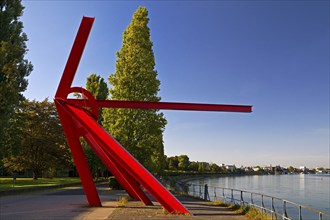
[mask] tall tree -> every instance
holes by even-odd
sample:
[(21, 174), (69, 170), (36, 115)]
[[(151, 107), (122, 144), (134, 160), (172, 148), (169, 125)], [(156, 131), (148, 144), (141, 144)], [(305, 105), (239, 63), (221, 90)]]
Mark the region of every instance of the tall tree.
[(17, 138), (16, 140), (6, 139), (6, 143), (4, 146), (7, 154), (3, 160), (5, 168), (10, 171), (22, 171), (28, 169), (32, 169), (34, 179), (37, 179), (41, 174), (41, 172), (62, 167), (69, 164), (71, 160), (70, 152), (67, 146), (58, 115), (54, 104), (45, 99), (43, 102), (25, 100), (15, 114), (15, 119), (11, 121), (14, 127), (12, 130), (8, 130), (8, 136), (14, 134)]
[(20, 0), (1, 0), (0, 5), (0, 81), (0, 146), (3, 141), (4, 128), (6, 128), (15, 108), (23, 98), (22, 92), (26, 90), (28, 83), (26, 78), (31, 72), (33, 68), (32, 64), (27, 60), (23, 58), (27, 51), (26, 43), (27, 39), (27, 35), (23, 31), (23, 23), (19, 20), (23, 13), (23, 7)]
[[(160, 82), (157, 78), (157, 72), (155, 69), (155, 63), (154, 54), (152, 48), (153, 45), (150, 39), (150, 30), (148, 26), (149, 19), (147, 9), (140, 6), (134, 14), (131, 22), (123, 33), (123, 44), (121, 49), (117, 53), (116, 70), (114, 74), (110, 75), (109, 82), (113, 86), (110, 90), (111, 99), (122, 100), (160, 101), (160, 97), (157, 94), (159, 90)], [(105, 127), (122, 145), (150, 171), (157, 175), (165, 168), (165, 162), (163, 142), (163, 132), (167, 122), (163, 115), (156, 110), (118, 109), (107, 109), (104, 115), (105, 119)]]
[[(102, 77), (94, 73), (87, 77), (86, 84), (86, 89), (98, 100), (103, 100), (107, 99), (108, 93), (109, 95), (107, 84)], [(101, 170), (105, 169), (105, 167), (101, 161), (95, 154), (91, 148), (87, 145), (86, 141), (83, 140), (82, 143), (83, 148), (86, 155), (86, 158), (88, 162), (91, 172), (94, 177), (97, 177), (98, 175)], [(103, 120), (102, 113), (102, 109), (100, 109), (100, 116), (98, 120), (98, 121), (102, 126)]]

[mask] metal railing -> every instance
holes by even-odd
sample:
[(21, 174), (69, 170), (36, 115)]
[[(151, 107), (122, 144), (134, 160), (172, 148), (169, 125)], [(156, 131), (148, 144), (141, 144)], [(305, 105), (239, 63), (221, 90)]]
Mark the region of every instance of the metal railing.
[(258, 209), (264, 214), (270, 215), (271, 219), (296, 220), (330, 220), (330, 215), (310, 207), (302, 205), (297, 203), (272, 196), (266, 195), (265, 194), (229, 188), (208, 186), (207, 184), (203, 185), (192, 184), (188, 183), (176, 182), (176, 190), (181, 192), (184, 194), (199, 198), (210, 201), (216, 201), (220, 200), (224, 203), (234, 205), (246, 206), (253, 207)]

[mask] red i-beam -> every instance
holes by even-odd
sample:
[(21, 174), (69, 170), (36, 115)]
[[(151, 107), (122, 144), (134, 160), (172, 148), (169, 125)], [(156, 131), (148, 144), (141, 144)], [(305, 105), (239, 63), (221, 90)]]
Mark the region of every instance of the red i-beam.
[[(189, 213), (189, 211), (150, 173), (123, 147), (97, 123), (97, 118), (99, 113), (98, 109), (102, 107), (115, 108), (130, 108), (153, 109), (176, 110), (213, 111), (240, 112), (252, 112), (252, 106), (234, 105), (206, 104), (184, 103), (160, 102), (127, 101), (107, 100), (95, 100), (92, 94), (85, 89), (71, 86), (93, 23), (95, 18), (83, 17), (83, 18), (66, 65), (55, 96), (55, 103), (66, 137), (69, 146), (87, 198), (88, 202), (91, 206), (102, 206), (95, 186), (80, 142), (80, 138), (84, 138), (93, 150), (130, 196), (141, 201), (147, 205), (152, 205), (151, 201), (141, 187), (141, 186), (147, 191), (170, 213)], [(69, 99), (68, 95), (75, 92), (82, 93), (83, 100), (73, 99)]]

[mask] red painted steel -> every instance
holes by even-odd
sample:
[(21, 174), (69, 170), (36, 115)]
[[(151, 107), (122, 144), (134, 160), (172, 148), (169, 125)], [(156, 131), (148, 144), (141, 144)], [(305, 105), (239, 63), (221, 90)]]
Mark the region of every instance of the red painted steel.
[(73, 118), (84, 128), (86, 132), (92, 135), (98, 143), (102, 143), (102, 144), (108, 152), (109, 154), (113, 155), (117, 163), (121, 164), (124, 169), (139, 183), (170, 213), (176, 212), (181, 213), (189, 213), (189, 211), (164, 187), (159, 182), (155, 177), (151, 174), (126, 150), (93, 119), (83, 110), (74, 106), (68, 105), (63, 101), (59, 100), (57, 102), (65, 109), (68, 114)]
[[(247, 105), (238, 105), (218, 104), (214, 104), (192, 103), (168, 102), (155, 102), (133, 101), (109, 100), (95, 100), (99, 108), (105, 107), (110, 108), (127, 108), (150, 109), (174, 110), (202, 111), (233, 112), (252, 113), (252, 107)], [(80, 106), (84, 104), (84, 100), (72, 99), (66, 99), (71, 103), (75, 105)]]
[[(252, 107), (243, 105), (231, 105), (209, 104), (185, 103), (157, 102), (127, 101), (105, 100), (95, 100), (91, 93), (82, 88), (75, 87), (71, 87), (72, 82), (94, 21), (94, 18), (83, 17), (82, 21), (71, 51), (55, 96), (55, 102), (64, 131), (86, 195), (88, 202), (91, 206), (102, 206), (83, 152), (79, 138), (83, 137), (91, 147), (96, 154), (117, 179), (130, 196), (136, 199), (139, 199), (147, 205), (152, 205), (152, 203), (141, 187), (142, 185), (168, 212), (185, 213), (189, 213), (189, 211), (133, 157), (109, 134), (97, 123), (99, 108), (105, 107), (116, 108), (164, 109), (165, 110), (183, 110), (206, 111), (250, 112), (252, 112)], [(82, 94), (83, 100), (72, 99), (68, 99), (68, 95), (74, 92), (78, 92)]]
[(116, 178), (120, 184), (128, 193), (131, 197), (141, 201), (146, 205), (154, 205), (151, 201), (146, 195), (134, 179), (127, 172), (119, 163), (116, 163), (116, 161), (111, 154), (110, 154), (105, 150), (103, 149), (105, 148), (101, 142), (101, 144), (97, 143), (98, 142), (94, 140), (93, 136), (88, 133), (87, 132), (84, 136), (85, 139), (94, 151), (98, 157), (99, 157), (109, 170)]
[(55, 101), (56, 106), (67, 141), (70, 148), (73, 159), (80, 177), (81, 181), (88, 203), (92, 206), (102, 206), (96, 188), (94, 184), (93, 179), (88, 166), (87, 161), (80, 143), (79, 138), (82, 134), (82, 131), (74, 125), (72, 118), (67, 115), (63, 108), (61, 108), (59, 104)]
[[(87, 161), (83, 152), (79, 138), (82, 134), (80, 129), (76, 127), (72, 118), (55, 102), (56, 106), (66, 137), (69, 146), (78, 172), (89, 204), (92, 206), (102, 206), (91, 174), (88, 166)], [(71, 86), (83, 52), (85, 46), (91, 29), (94, 21), (94, 18), (83, 17), (82, 21), (80, 26), (66, 65), (60, 82), (57, 91), (55, 95), (55, 100), (59, 98), (67, 98), (67, 96), (70, 92)]]
[(82, 21), (78, 30), (78, 32), (76, 37), (72, 48), (67, 62), (60, 82), (55, 96), (57, 98), (67, 98), (66, 95), (68, 94), (67, 90), (70, 89), (83, 52), (85, 46), (90, 32), (94, 21), (94, 18), (87, 17), (83, 17)]

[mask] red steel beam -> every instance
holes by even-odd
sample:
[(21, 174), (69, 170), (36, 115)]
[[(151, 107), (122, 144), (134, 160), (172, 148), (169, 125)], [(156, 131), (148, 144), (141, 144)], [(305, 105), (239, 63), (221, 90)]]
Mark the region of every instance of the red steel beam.
[(97, 101), (88, 92), (81, 88), (81, 92), (87, 96), (86, 100), (66, 99), (69, 93), (80, 91), (80, 89), (75, 88), (71, 88), (72, 83), (81, 58), (90, 32), (95, 18), (83, 17), (75, 40), (63, 73), (62, 77), (55, 95), (55, 102), (67, 140), (80, 176), (87, 199), (90, 205), (95, 206), (102, 206), (92, 178), (79, 138), (83, 136), (89, 143), (92, 148), (103, 161), (108, 168), (114, 172), (122, 184), (133, 197), (138, 198), (146, 204), (152, 204), (140, 187), (140, 183), (168, 212), (189, 213), (189, 211), (169, 192), (133, 157), (110, 135), (94, 120), (97, 116), (97, 108), (107, 107), (114, 108), (128, 108), (151, 109), (174, 110), (209, 111), (244, 112), (252, 112), (252, 107), (244, 105), (204, 104), (192, 103), (156, 102), (130, 101), (102, 100)]
[[(154, 102), (134, 101), (130, 101), (108, 100), (96, 100), (98, 107), (117, 108), (127, 108), (150, 109), (174, 110), (206, 111), (229, 112), (237, 112), (248, 113), (252, 112), (252, 106), (244, 105), (239, 105), (217, 104), (213, 104), (191, 103), (167, 102)], [(87, 100), (71, 99), (67, 99), (68, 102), (78, 106), (84, 106)]]
[(189, 211), (183, 206), (179, 200), (178, 200), (147, 170), (123, 147), (110, 135), (90, 116), (81, 108), (70, 105), (64, 102), (66, 101), (57, 100), (57, 103), (62, 106), (71, 117), (84, 128), (85, 131), (92, 135), (95, 140), (105, 146), (108, 152), (112, 155), (114, 159), (124, 167), (134, 179), (142, 185), (169, 213), (189, 213)]
[(142, 201), (145, 205), (154, 205), (151, 201), (143, 191), (132, 176), (128, 174), (126, 170), (120, 165), (122, 164), (116, 163), (116, 161), (111, 154), (110, 155), (103, 145), (98, 143), (94, 140), (93, 136), (88, 133), (87, 132), (84, 136), (85, 139), (89, 145), (100, 159), (101, 159), (103, 163), (108, 169), (116, 178), (122, 187), (126, 190), (129, 195), (135, 199)]
[(87, 199), (90, 206), (102, 206), (95, 185), (93, 181), (92, 175), (89, 169), (87, 161), (80, 142), (79, 137), (81, 134), (81, 130), (74, 125), (73, 118), (69, 116), (64, 108), (55, 99), (55, 103), (65, 135), (75, 164)]
[(71, 86), (77, 69), (84, 50), (87, 40), (93, 24), (94, 20), (94, 18), (88, 17), (83, 17), (82, 21), (78, 30), (78, 32), (65, 67), (63, 74), (58, 87), (57, 91), (55, 95), (55, 98), (67, 98), (67, 91)]

